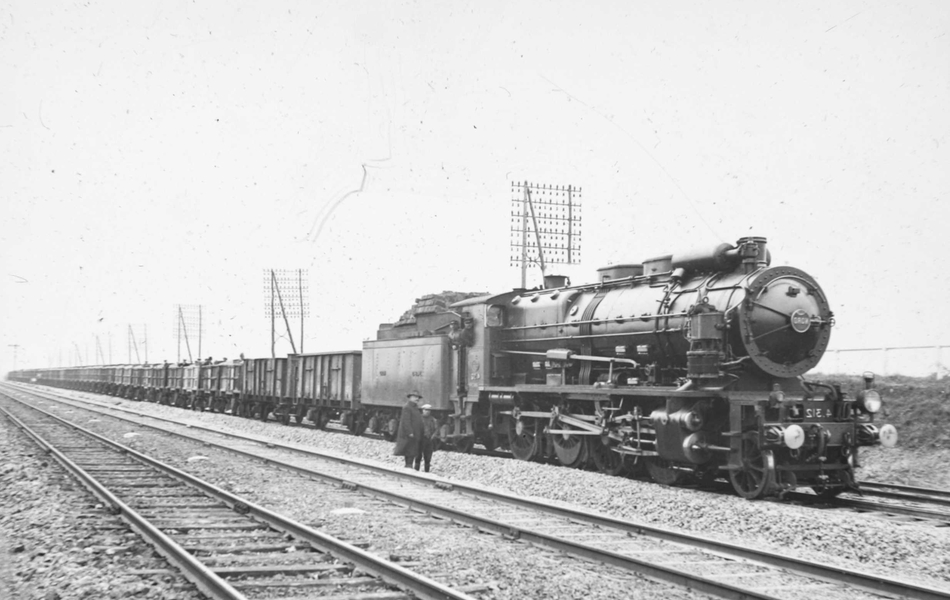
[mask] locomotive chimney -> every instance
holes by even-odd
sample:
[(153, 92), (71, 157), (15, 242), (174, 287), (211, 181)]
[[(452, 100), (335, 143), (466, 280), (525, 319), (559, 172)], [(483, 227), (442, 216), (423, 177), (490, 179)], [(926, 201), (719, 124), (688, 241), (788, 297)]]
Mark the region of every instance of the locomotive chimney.
[(746, 273), (750, 273), (758, 269), (766, 267), (770, 264), (770, 256), (768, 252), (766, 238), (762, 237), (742, 237), (737, 242), (737, 248), (739, 256), (741, 256), (743, 267)]

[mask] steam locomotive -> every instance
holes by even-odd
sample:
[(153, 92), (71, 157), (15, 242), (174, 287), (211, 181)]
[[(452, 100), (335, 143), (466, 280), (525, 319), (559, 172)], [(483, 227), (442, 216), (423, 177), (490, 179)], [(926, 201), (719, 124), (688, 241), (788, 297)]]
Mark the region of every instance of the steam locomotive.
[[(593, 468), (613, 475), (645, 469), (654, 480), (668, 485), (727, 476), (737, 493), (746, 498), (772, 497), (803, 486), (829, 497), (856, 486), (854, 474), (859, 446), (896, 445), (897, 429), (874, 422), (883, 402), (869, 374), (864, 389), (851, 396), (837, 387), (802, 377), (819, 362), (828, 344), (834, 319), (823, 291), (812, 277), (795, 267), (772, 267), (765, 238), (746, 237), (701, 251), (655, 257), (636, 264), (611, 265), (598, 270), (599, 282), (572, 286), (562, 277), (549, 277), (542, 288), (457, 298), (444, 307), (427, 296), (396, 323), (379, 325), (376, 339), (364, 342), (362, 351), (294, 355), (278, 359), (249, 359), (221, 365), (129, 366), (127, 376), (105, 367), (19, 372), (11, 378), (74, 385), (81, 380), (120, 379), (134, 397), (278, 420), (309, 419), (322, 426), (335, 417), (357, 434), (367, 430), (391, 436), (406, 392), (418, 388), (440, 419), (442, 442), (466, 451), (476, 442), (489, 449), (507, 449), (520, 460), (555, 460), (568, 467)], [(136, 368), (142, 384), (134, 384)]]

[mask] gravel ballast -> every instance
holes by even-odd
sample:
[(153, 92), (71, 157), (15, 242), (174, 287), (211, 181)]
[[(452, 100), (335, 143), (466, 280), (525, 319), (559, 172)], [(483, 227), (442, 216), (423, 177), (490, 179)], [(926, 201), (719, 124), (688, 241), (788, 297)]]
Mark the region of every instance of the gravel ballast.
[(39, 450), (32, 441), (14, 429), (6, 419), (0, 418), (0, 544), (0, 598), (7, 600), (90, 598), (118, 600), (128, 598), (191, 600), (202, 598), (184, 579), (171, 575), (152, 577), (146, 580), (128, 573), (138, 569), (166, 569), (168, 565), (118, 519), (106, 513), (93, 496), (72, 479), (61, 466)]
[[(519, 598), (614, 598), (619, 590), (629, 598), (702, 598), (706, 596), (678, 589), (609, 567), (565, 557), (557, 553), (461, 527), (354, 493), (278, 471), (271, 467), (224, 452), (172, 438), (131, 424), (116, 423), (106, 418), (81, 416), (83, 411), (66, 408), (58, 413), (69, 418), (77, 418), (80, 424), (205, 479), (210, 482), (327, 533), (368, 547), (373, 553), (402, 562), (409, 561), (412, 569), (452, 586), (480, 585), (485, 589), (473, 595), (482, 598), (512, 599)], [(200, 419), (211, 415), (195, 415)]]
[[(525, 495), (582, 506), (613, 516), (694, 533), (830, 564), (854, 567), (944, 589), (950, 589), (950, 532), (945, 528), (935, 528), (926, 524), (897, 522), (838, 511), (824, 511), (772, 501), (750, 501), (687, 489), (665, 487), (650, 483), (549, 465), (437, 451), (433, 459), (434, 475), (460, 479)], [(285, 426), (207, 413), (194, 413), (172, 408), (87, 395), (99, 401), (230, 430), (373, 460), (397, 468), (403, 459), (391, 456), (391, 443), (295, 426)], [(522, 568), (522, 580), (494, 590), (494, 597), (549, 597), (616, 597), (617, 588), (630, 592), (630, 581), (603, 576), (586, 579), (557, 554), (549, 554), (530, 569)], [(458, 548), (450, 563), (432, 567), (452, 573), (461, 581), (511, 578), (503, 568), (509, 560), (501, 556), (494, 563), (489, 559), (481, 573), (466, 573), (464, 567), (492, 552), (480, 543), (481, 534), (460, 535), (456, 527), (419, 527), (431, 533), (443, 530)], [(313, 512), (314, 500), (295, 492), (290, 477), (259, 496), (275, 509), (297, 511), (331, 527), (337, 518), (352, 518)], [(393, 553), (427, 557), (432, 541), (393, 549)], [(221, 477), (233, 476), (237, 486), (241, 475), (209, 460), (193, 464), (194, 469), (217, 469)], [(367, 522), (365, 533), (371, 540), (385, 524)], [(564, 586), (555, 586), (551, 575), (559, 573), (566, 577)], [(866, 469), (873, 469), (874, 462), (866, 459)], [(511, 559), (518, 563), (520, 554)]]

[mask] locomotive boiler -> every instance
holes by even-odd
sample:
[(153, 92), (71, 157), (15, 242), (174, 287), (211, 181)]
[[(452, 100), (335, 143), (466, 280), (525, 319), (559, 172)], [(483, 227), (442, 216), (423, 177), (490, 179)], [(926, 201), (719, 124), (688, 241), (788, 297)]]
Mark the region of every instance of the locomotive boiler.
[(601, 268), (599, 281), (588, 285), (551, 287), (470, 299), (451, 306), (461, 318), (456, 329), (469, 332), (467, 341), (458, 340), (456, 422), (455, 435), (469, 435), (489, 446), (508, 446), (517, 458), (528, 460), (548, 455), (569, 466), (595, 465), (609, 474), (643, 466), (659, 483), (674, 484), (688, 479), (707, 480), (726, 474), (739, 494), (748, 498), (773, 495), (806, 485), (828, 496), (853, 487), (857, 447), (896, 443), (896, 429), (873, 422), (882, 400), (870, 383), (853, 398), (838, 388), (801, 377), (819, 362), (828, 344), (834, 319), (824, 292), (812, 277), (795, 267), (772, 267), (765, 238), (746, 236), (733, 245), (723, 244), (703, 251), (657, 257), (638, 263)]

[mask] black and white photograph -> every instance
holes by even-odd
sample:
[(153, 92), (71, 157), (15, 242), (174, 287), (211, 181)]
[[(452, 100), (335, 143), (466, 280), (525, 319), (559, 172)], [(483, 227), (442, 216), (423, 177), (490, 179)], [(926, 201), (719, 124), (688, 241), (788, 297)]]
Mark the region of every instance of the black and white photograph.
[(950, 4), (941, 0), (756, 2), (747, 0), (437, 1), (5, 0), (0, 15), (0, 600), (301, 600), (950, 599), (950, 250)]

